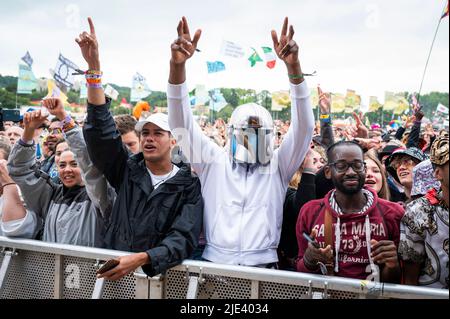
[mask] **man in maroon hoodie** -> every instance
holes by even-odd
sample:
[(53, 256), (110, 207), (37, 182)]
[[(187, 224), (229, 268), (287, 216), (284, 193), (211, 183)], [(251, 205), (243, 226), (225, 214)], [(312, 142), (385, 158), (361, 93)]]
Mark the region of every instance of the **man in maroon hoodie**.
[[(400, 282), (400, 268), (397, 254), (400, 232), (400, 221), (404, 213), (403, 209), (400, 205), (379, 199), (375, 191), (369, 188), (364, 188), (366, 173), (366, 166), (363, 159), (363, 149), (355, 142), (341, 141), (330, 146), (327, 152), (328, 161), (325, 171), (326, 177), (332, 180), (335, 188), (327, 194), (325, 198), (309, 202), (301, 209), (296, 227), (296, 233), (299, 246), (299, 251), (297, 263), (297, 270), (301, 272), (318, 273), (327, 265), (328, 275), (333, 275), (357, 279), (373, 280), (387, 282)], [(309, 234), (314, 242), (308, 242), (302, 234)]]

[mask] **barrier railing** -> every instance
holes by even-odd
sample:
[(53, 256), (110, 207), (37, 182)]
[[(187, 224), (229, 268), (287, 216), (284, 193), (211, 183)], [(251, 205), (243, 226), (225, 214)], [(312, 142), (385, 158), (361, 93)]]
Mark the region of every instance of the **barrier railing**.
[(445, 290), (382, 283), (349, 279), (338, 277), (329, 277), (286, 271), (237, 266), (224, 265), (198, 261), (186, 260), (180, 265), (169, 270), (165, 276), (147, 277), (140, 269), (116, 282), (96, 279), (96, 271), (102, 262), (112, 258), (131, 254), (126, 252), (76, 246), (47, 243), (39, 241), (15, 239), (0, 237), (0, 298), (31, 298), (35, 299), (46, 298), (103, 298), (126, 299), (132, 298), (143, 299), (203, 299), (207, 298), (218, 299), (284, 299), (288, 298), (301, 299), (343, 298), (354, 299), (358, 298), (441, 299), (449, 299), (449, 291)]

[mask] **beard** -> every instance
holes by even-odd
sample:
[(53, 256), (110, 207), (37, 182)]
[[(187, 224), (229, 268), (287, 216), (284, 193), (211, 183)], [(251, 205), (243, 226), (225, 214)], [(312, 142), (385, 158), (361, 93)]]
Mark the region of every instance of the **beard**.
[(336, 189), (340, 191), (342, 193), (348, 195), (352, 195), (356, 194), (361, 191), (362, 188), (364, 187), (365, 179), (358, 176), (357, 179), (358, 183), (356, 186), (348, 187), (344, 185), (345, 179), (339, 180), (332, 178), (333, 183)]

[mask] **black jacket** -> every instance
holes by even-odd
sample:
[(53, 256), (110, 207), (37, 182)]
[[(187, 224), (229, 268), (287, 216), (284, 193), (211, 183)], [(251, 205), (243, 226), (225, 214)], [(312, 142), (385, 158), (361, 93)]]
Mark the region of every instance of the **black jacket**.
[(312, 200), (316, 199), (316, 194), (315, 175), (303, 173), (297, 189), (292, 188), (288, 188), (285, 199), (283, 210), (283, 217), (282, 230), (280, 240), (279, 249), (283, 257), (294, 258), (298, 255), (298, 246), (296, 234), (296, 225), (299, 213), (304, 204)]
[(151, 179), (146, 168), (142, 152), (130, 157), (122, 142), (120, 135), (116, 128), (113, 118), (108, 109), (110, 101), (106, 105), (98, 106), (88, 105), (88, 114), (83, 130), (89, 154), (95, 166), (102, 171), (110, 184), (116, 189), (117, 197), (105, 231), (104, 248), (135, 252), (146, 251), (152, 263), (141, 268), (150, 276), (161, 273), (178, 264), (190, 256), (197, 245), (201, 227), (203, 212), (203, 201), (201, 195), (200, 181), (192, 172), (188, 165), (182, 164), (176, 175), (162, 184), (155, 190), (152, 185)]

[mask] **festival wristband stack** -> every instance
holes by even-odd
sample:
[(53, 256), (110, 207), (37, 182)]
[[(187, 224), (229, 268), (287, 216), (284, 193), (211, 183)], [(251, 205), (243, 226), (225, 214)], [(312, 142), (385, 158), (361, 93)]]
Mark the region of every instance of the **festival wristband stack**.
[(85, 72), (86, 82), (87, 82), (87, 86), (91, 88), (101, 89), (102, 87), (102, 83), (101, 81), (103, 73), (102, 71), (90, 70), (89, 70)]
[(72, 119), (70, 115), (67, 115), (64, 120), (61, 121), (61, 127), (64, 133), (68, 132), (76, 126), (75, 121)]
[(329, 123), (331, 122), (331, 118), (330, 114), (324, 114), (320, 115), (320, 120), (325, 123)]

